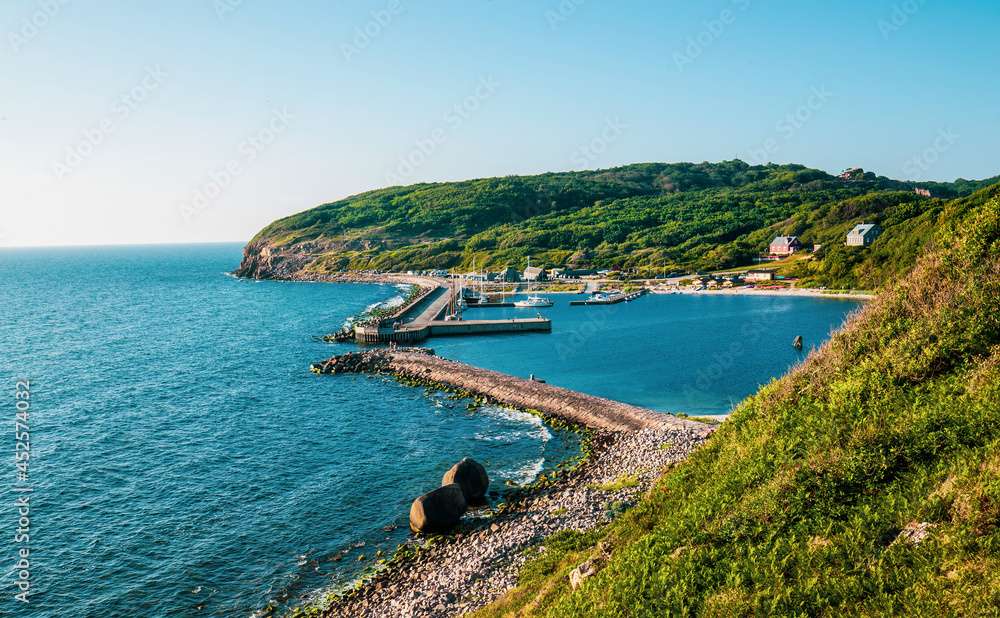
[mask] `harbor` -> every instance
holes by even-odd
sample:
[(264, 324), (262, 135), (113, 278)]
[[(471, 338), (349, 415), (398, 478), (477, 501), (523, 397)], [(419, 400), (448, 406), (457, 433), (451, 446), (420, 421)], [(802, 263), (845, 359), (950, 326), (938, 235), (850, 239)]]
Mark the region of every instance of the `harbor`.
[[(465, 288), (443, 280), (423, 278), (410, 283), (421, 286), (425, 291), (412, 301), (387, 316), (354, 326), (354, 340), (363, 344), (393, 343), (408, 344), (419, 343), (433, 336), (484, 335), (506, 333), (551, 332), (551, 320), (540, 315), (526, 318), (486, 319), (467, 320), (462, 318), (462, 311), (467, 303), (463, 292)], [(515, 302), (475, 302), (476, 307), (488, 308), (515, 307)]]

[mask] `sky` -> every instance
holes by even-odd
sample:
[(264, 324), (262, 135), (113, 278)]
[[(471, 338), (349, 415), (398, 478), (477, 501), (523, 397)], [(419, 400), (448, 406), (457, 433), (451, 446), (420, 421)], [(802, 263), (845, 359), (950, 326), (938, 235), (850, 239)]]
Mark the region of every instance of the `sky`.
[(794, 162), (836, 173), (851, 165), (899, 179), (949, 180), (1000, 175), (1000, 80), (996, 80), (1000, 45), (1000, 4), (994, 0), (800, 1), (727, 0), (646, 2), (581, 0), (350, 1), (176, 0), (170, 2), (99, 0), (5, 0), (0, 12), (0, 246), (21, 246), (244, 241), (276, 218), (360, 192), (394, 184), (608, 167), (646, 161), (716, 161), (739, 158), (751, 163)]

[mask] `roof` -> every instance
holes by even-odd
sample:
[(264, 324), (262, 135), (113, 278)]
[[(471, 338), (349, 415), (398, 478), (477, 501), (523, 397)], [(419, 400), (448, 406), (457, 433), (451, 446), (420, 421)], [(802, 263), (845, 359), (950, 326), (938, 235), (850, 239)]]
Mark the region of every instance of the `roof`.
[(539, 274), (545, 270), (540, 267), (535, 267), (531, 266), (524, 269), (524, 275), (535, 275)]
[(782, 246), (786, 247), (790, 246), (794, 243), (798, 242), (797, 236), (778, 236), (771, 242), (771, 246)]
[(864, 236), (868, 234), (871, 230), (877, 227), (877, 224), (866, 224), (862, 223), (855, 226), (848, 235), (853, 235)]

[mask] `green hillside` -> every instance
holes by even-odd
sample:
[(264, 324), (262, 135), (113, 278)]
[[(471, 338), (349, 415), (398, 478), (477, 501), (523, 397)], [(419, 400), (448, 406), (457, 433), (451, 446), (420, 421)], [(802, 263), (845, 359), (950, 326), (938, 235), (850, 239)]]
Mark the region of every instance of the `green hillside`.
[[(800, 165), (750, 166), (740, 160), (717, 163), (638, 164), (613, 169), (394, 187), (360, 194), (276, 221), (260, 232), (249, 244), (239, 274), (255, 277), (285, 277), (353, 270), (468, 269), (475, 265), (499, 270), (510, 264), (522, 269), (529, 254), (536, 265), (626, 269), (649, 275), (675, 269), (714, 269), (749, 264), (778, 232), (798, 234), (807, 242), (835, 243), (851, 226), (865, 219), (886, 224), (886, 239), (878, 242), (889, 245), (897, 232), (908, 236), (922, 226), (902, 224), (916, 217), (925, 223), (949, 198), (967, 194), (986, 182), (921, 183), (937, 197), (923, 198), (913, 192), (915, 185), (867, 173), (850, 182)], [(840, 287), (875, 286), (882, 282), (882, 269), (854, 268), (834, 252), (830, 267), (817, 267), (808, 273), (815, 282)], [(922, 239), (914, 238), (900, 243), (918, 247)]]
[[(996, 616), (1000, 611), (1000, 298), (1000, 198), (995, 187), (905, 219), (913, 237), (928, 240), (914, 269), (884, 291), (806, 362), (741, 404), (700, 451), (665, 476), (637, 506), (598, 533), (558, 535), (522, 572), (521, 586), (481, 613), (485, 616), (685, 616), (810, 615)], [(569, 570), (592, 556), (604, 567), (574, 592), (566, 580)]]

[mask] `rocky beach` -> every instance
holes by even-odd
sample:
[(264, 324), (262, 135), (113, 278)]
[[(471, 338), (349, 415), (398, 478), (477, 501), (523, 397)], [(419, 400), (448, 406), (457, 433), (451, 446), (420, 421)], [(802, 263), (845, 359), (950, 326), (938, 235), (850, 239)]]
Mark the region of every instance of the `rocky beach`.
[[(685, 428), (651, 428), (632, 431), (597, 431), (592, 434), (590, 455), (581, 465), (552, 484), (532, 489), (506, 503), (501, 510), (484, 509), (470, 512), (453, 534), (435, 537), (415, 537), (403, 550), (420, 548), (383, 569), (351, 593), (338, 598), (324, 610), (324, 617), (455, 616), (469, 613), (496, 600), (516, 585), (518, 572), (528, 559), (528, 549), (541, 546), (546, 538), (562, 530), (587, 531), (607, 523), (637, 501), (663, 471), (685, 458), (706, 439), (708, 432)], [(577, 578), (585, 578), (601, 565), (577, 570)]]

